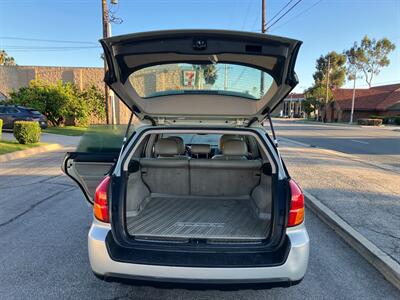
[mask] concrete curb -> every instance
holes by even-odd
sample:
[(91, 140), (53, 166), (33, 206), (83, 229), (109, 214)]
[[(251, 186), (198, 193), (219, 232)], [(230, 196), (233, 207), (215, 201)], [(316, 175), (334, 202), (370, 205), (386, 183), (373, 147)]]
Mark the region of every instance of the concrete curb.
[(47, 144), (49, 145), (45, 145), (32, 148), (24, 150), (14, 152), (6, 154), (0, 155), (0, 162), (5, 162), (11, 160), (28, 157), (29, 156), (45, 152), (57, 150), (62, 148), (63, 147), (59, 144)]
[(400, 126), (392, 125), (387, 126), (389, 125), (374, 126), (354, 124), (342, 123), (324, 123), (315, 121), (299, 120), (292, 119), (294, 122), (304, 124), (311, 124), (323, 126), (333, 126), (345, 128), (365, 128), (384, 129), (394, 131), (400, 131)]
[(330, 227), (344, 240), (371, 264), (390, 282), (400, 290), (400, 264), (394, 260), (371, 242), (347, 223), (335, 213), (308, 192), (304, 191), (304, 193), (306, 200), (306, 206), (312, 211), (324, 222)]

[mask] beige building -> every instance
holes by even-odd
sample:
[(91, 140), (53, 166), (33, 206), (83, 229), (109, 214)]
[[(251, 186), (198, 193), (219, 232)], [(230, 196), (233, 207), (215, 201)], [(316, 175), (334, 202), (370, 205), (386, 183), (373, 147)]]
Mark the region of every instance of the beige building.
[[(104, 74), (103, 68), (87, 67), (63, 67), (41, 66), (0, 66), (0, 101), (7, 98), (12, 91), (28, 85), (33, 80), (43, 80), (50, 83), (55, 83), (61, 80), (64, 82), (70, 82), (76, 84), (80, 90), (82, 90), (93, 85), (94, 85), (101, 90), (104, 90), (104, 84), (103, 80)], [(116, 115), (117, 123), (125, 123), (128, 121), (130, 112), (121, 101), (117, 100), (116, 103)]]
[(65, 67), (30, 66), (0, 66), (0, 91), (3, 96), (8, 96), (12, 90), (28, 85), (31, 80), (43, 80), (51, 83), (55, 83), (60, 80), (64, 82), (71, 82), (77, 85), (81, 90), (92, 85), (96, 85), (100, 89), (104, 89), (103, 78), (103, 68)]
[[(61, 80), (64, 82), (70, 82), (75, 84), (82, 90), (93, 85), (102, 90), (104, 89), (103, 76), (104, 78), (103, 68), (83, 67), (62, 67), (40, 66), (0, 66), (0, 101), (7, 98), (12, 91), (28, 85), (33, 80), (43, 80), (50, 83), (55, 83)], [(131, 82), (134, 87), (140, 96), (153, 92), (161, 91), (169, 88), (174, 89), (179, 89), (182, 82), (182, 70), (174, 68), (163, 72), (154, 72), (139, 71), (137, 75), (131, 78)], [(129, 121), (130, 110), (116, 97), (116, 120), (118, 124), (123, 124)]]

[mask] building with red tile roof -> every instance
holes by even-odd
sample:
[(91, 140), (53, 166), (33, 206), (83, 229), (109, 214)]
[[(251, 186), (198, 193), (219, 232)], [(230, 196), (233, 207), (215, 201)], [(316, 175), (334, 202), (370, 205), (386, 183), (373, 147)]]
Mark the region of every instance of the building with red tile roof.
[[(372, 116), (400, 116), (400, 84), (393, 84), (391, 85), (377, 86), (366, 89), (356, 89), (354, 105), (354, 115), (353, 120), (355, 121), (361, 118), (369, 118)], [(353, 89), (348, 89), (344, 88), (342, 89), (337, 89), (333, 91), (333, 97), (334, 101), (327, 106), (326, 113), (326, 121), (331, 122), (346, 122), (350, 120), (350, 116), (351, 110)]]

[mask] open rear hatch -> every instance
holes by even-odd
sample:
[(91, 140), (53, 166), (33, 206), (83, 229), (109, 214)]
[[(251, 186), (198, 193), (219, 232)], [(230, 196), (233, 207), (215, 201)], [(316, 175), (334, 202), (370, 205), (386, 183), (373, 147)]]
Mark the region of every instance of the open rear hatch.
[(108, 66), (105, 81), (125, 104), (142, 120), (146, 118), (158, 123), (170, 120), (174, 121), (185, 119), (222, 121), (226, 123), (233, 120), (240, 120), (245, 124), (262, 119), (279, 104), (298, 82), (294, 69), (296, 58), (301, 42), (296, 40), (256, 33), (215, 30), (173, 30), (132, 34), (113, 37), (101, 40)]

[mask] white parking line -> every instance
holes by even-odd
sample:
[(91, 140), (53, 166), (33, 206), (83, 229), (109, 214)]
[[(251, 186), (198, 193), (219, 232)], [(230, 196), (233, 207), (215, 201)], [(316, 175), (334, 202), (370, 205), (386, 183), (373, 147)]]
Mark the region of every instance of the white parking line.
[(352, 139), (351, 141), (363, 144), (370, 144), (368, 142), (356, 140)]

